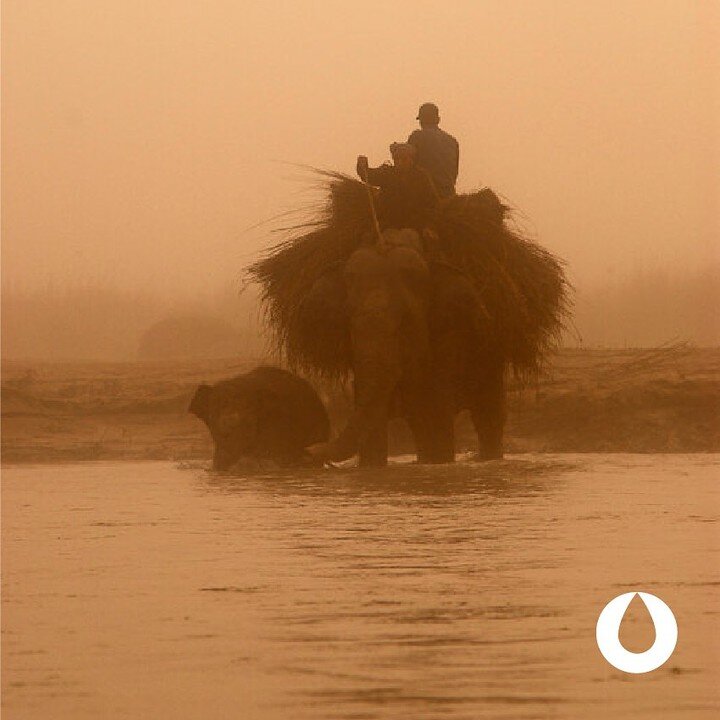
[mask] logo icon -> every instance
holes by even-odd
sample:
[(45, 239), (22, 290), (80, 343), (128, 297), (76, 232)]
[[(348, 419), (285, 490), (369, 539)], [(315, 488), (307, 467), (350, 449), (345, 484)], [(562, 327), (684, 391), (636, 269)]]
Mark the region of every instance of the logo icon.
[[(666, 662), (674, 651), (678, 636), (677, 622), (672, 611), (664, 601), (654, 595), (643, 592), (629, 592), (616, 597), (605, 606), (598, 619), (596, 629), (596, 640), (601, 653), (610, 664), (624, 672), (637, 674), (646, 673), (656, 669)], [(624, 648), (619, 639), (619, 629), (626, 611), (635, 595), (639, 595), (651, 617), (655, 628), (655, 641), (649, 649), (641, 653), (630, 652)]]

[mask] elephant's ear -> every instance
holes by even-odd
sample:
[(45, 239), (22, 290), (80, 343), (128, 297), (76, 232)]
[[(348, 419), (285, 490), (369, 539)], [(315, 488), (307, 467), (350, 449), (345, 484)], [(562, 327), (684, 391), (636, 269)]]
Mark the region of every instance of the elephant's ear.
[(209, 419), (209, 410), (211, 390), (211, 386), (202, 383), (197, 389), (190, 403), (188, 410), (207, 423)]

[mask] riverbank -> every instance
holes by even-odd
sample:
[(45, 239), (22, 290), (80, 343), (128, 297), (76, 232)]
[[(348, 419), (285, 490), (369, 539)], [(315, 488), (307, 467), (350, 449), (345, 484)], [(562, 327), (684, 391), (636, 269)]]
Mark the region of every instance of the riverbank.
[[(720, 451), (720, 349), (673, 346), (646, 350), (626, 349), (563, 350), (556, 355), (546, 374), (532, 387), (510, 387), (506, 446), (509, 452), (709, 452)], [(205, 426), (186, 410), (197, 383), (211, 382), (251, 369), (262, 360), (229, 360), (211, 361), (110, 363), (88, 362), (50, 363), (7, 361), (2, 364), (2, 455), (5, 463), (117, 459), (137, 460), (146, 459), (195, 460), (210, 458), (211, 442)], [(344, 388), (322, 387), (321, 392), (336, 427), (341, 425), (350, 408), (350, 393)], [(466, 415), (457, 418), (457, 450), (474, 450), (473, 430)], [(393, 452), (409, 451), (409, 437), (403, 422), (396, 421), (391, 429)]]

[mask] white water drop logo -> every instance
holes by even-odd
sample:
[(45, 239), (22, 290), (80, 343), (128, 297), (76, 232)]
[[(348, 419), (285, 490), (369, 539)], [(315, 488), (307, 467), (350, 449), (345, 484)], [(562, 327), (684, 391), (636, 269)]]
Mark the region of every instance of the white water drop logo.
[[(641, 592), (629, 592), (616, 597), (607, 604), (600, 614), (596, 628), (596, 640), (601, 653), (610, 664), (624, 672), (638, 674), (649, 672), (659, 667), (669, 659), (675, 648), (678, 636), (677, 623), (672, 611), (664, 601), (652, 594)], [(619, 639), (619, 629), (625, 613), (635, 594), (639, 595), (650, 615), (655, 627), (655, 641), (647, 651), (640, 653), (630, 652), (624, 648)]]

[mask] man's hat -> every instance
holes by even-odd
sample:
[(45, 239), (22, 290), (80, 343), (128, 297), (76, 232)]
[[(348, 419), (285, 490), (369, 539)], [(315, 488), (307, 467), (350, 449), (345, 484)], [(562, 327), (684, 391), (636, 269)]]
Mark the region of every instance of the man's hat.
[(425, 103), (419, 107), (417, 119), (422, 120), (439, 121), (439, 110), (437, 106), (433, 103)]

